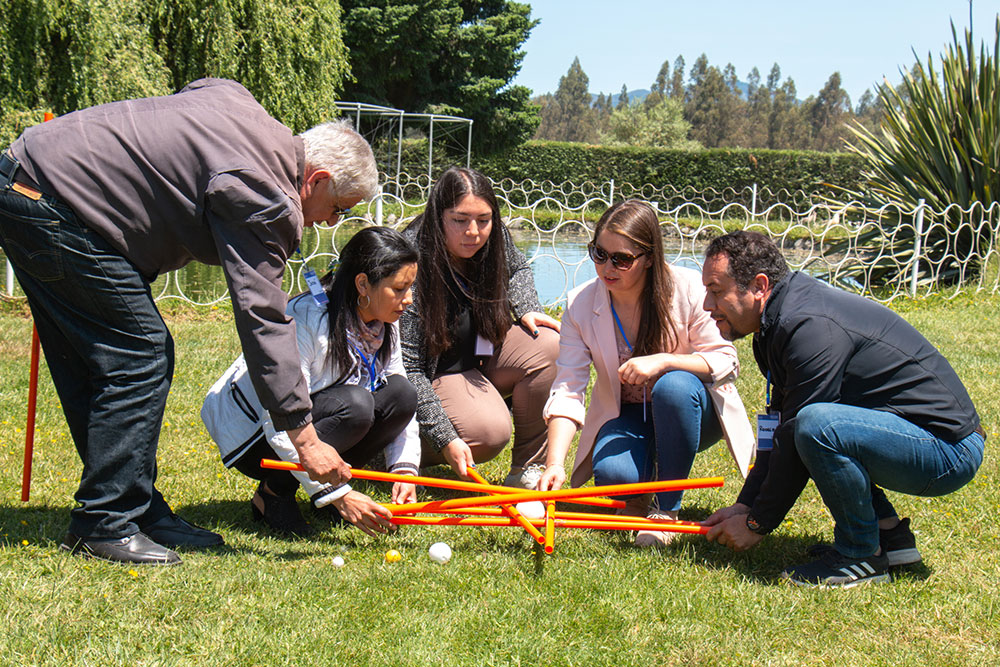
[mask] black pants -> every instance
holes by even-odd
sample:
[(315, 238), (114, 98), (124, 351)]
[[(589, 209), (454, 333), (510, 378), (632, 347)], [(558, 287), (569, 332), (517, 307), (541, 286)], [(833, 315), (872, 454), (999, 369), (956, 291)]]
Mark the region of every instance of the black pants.
[[(368, 463), (403, 431), (415, 413), (417, 392), (403, 375), (389, 375), (386, 384), (373, 392), (357, 385), (334, 385), (311, 395), (313, 424), (320, 439), (335, 448), (351, 467), (361, 467)], [(290, 472), (260, 468), (260, 460), (264, 458), (279, 458), (266, 440), (262, 438), (253, 445), (249, 451), (234, 464), (235, 468), (249, 477), (265, 482), (272, 493), (284, 496), (294, 495), (299, 483)]]

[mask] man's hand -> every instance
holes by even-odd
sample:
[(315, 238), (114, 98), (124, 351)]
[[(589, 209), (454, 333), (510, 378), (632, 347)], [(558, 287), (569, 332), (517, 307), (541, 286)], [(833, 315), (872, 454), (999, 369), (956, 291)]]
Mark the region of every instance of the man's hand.
[(320, 440), (312, 423), (298, 429), (290, 429), (286, 431), (299, 456), (300, 463), (311, 479), (323, 483), (339, 486), (351, 480), (350, 468), (333, 447)]
[(456, 438), (450, 442), (441, 449), (441, 454), (450, 465), (455, 473), (461, 478), (465, 480), (471, 480), (467, 473), (467, 467), (476, 465), (475, 463), (471, 449), (461, 438)]
[(398, 528), (389, 521), (391, 512), (362, 493), (352, 490), (333, 503), (343, 518), (367, 534), (374, 537), (378, 534), (394, 531)]
[(710, 541), (714, 541), (735, 551), (739, 552), (747, 550), (757, 545), (765, 537), (749, 530), (746, 525), (746, 518), (750, 510), (748, 506), (737, 503), (732, 506), (718, 510), (701, 524), (712, 527), (705, 537)]

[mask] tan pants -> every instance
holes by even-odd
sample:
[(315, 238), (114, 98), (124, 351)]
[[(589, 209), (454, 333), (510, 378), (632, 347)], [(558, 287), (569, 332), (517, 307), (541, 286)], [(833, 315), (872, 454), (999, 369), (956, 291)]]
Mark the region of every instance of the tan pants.
[[(559, 333), (541, 325), (538, 337), (534, 338), (519, 325), (512, 325), (502, 343), (482, 369), (438, 376), (431, 383), (459, 436), (470, 446), (475, 462), (480, 463), (496, 457), (510, 441), (512, 431), (511, 412), (513, 416), (512, 468), (523, 468), (531, 464), (543, 464), (546, 456), (547, 431), (542, 412), (556, 374), (555, 362), (559, 352)], [(425, 444), (422, 455), (424, 464), (439, 464), (445, 462), (441, 454)], [(508, 396), (512, 397), (512, 409), (510, 413), (503, 399)]]

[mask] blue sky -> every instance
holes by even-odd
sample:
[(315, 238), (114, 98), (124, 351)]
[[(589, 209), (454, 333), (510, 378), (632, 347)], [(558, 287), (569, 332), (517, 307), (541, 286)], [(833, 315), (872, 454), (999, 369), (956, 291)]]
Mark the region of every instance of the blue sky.
[[(898, 84), (900, 67), (908, 68), (914, 63), (913, 49), (925, 61), (928, 51), (937, 57), (951, 40), (949, 18), (953, 19), (960, 35), (969, 22), (968, 0), (837, 0), (831, 1), (793, 0), (523, 0), (532, 6), (532, 18), (542, 19), (524, 46), (526, 55), (515, 83), (529, 87), (537, 94), (554, 91), (576, 55), (590, 80), (590, 92), (618, 93), (623, 83), (631, 90), (649, 88), (663, 62), (683, 54), (688, 68), (704, 52), (710, 64), (721, 68), (731, 62), (742, 81), (755, 65), (764, 81), (774, 62), (779, 64), (783, 78), (793, 77), (800, 100), (818, 92), (833, 72), (838, 71), (854, 105), (862, 93), (884, 77)], [(973, 0), (973, 20), (977, 43), (986, 37), (992, 45), (995, 17), (1000, 8), (1000, 1)]]

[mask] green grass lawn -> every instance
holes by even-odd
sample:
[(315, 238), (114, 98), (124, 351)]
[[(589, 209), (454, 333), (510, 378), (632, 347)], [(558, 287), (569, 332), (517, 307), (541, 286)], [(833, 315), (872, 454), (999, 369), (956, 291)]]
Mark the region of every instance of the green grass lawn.
[[(903, 517), (910, 515), (925, 562), (896, 573), (893, 583), (845, 591), (810, 591), (783, 585), (776, 578), (784, 566), (802, 560), (809, 544), (833, 536), (829, 517), (811, 484), (780, 529), (749, 554), (734, 554), (697, 536), (683, 536), (664, 552), (635, 550), (627, 535), (584, 531), (557, 533), (555, 554), (539, 559), (523, 530), (493, 528), (407, 528), (377, 541), (353, 529), (322, 525), (318, 538), (290, 541), (270, 536), (250, 520), (249, 502), (255, 483), (223, 467), (198, 415), (204, 392), (239, 352), (227, 307), (200, 310), (164, 304), (177, 346), (177, 367), (159, 449), (159, 487), (181, 515), (224, 534), (228, 545), (213, 551), (183, 553), (184, 564), (176, 568), (130, 567), (75, 558), (58, 551), (81, 468), (43, 363), (31, 501), (19, 502), (31, 324), (19, 302), (0, 304), (0, 624), (0, 665), (531, 665), (995, 665), (1000, 663), (1000, 563), (995, 519), (1000, 499), (995, 448), (1000, 424), (1000, 345), (1000, 297), (983, 295), (893, 304), (946, 354), (970, 389), (991, 439), (980, 475), (964, 489), (940, 499), (890, 495)], [(733, 501), (741, 484), (723, 444), (697, 457), (692, 476), (725, 475), (726, 488), (688, 492), (684, 518), (698, 519)], [(745, 370), (738, 385), (751, 414), (763, 404), (763, 385), (744, 341), (739, 347)], [(444, 540), (455, 550), (453, 560), (443, 567), (428, 560), (427, 547)], [(506, 471), (506, 459), (481, 466), (485, 476), (496, 482)], [(389, 500), (386, 486), (358, 484), (380, 500)], [(403, 553), (402, 562), (386, 565), (382, 555), (392, 547)], [(336, 554), (347, 560), (342, 570), (330, 564)]]

